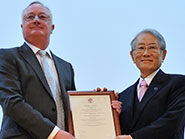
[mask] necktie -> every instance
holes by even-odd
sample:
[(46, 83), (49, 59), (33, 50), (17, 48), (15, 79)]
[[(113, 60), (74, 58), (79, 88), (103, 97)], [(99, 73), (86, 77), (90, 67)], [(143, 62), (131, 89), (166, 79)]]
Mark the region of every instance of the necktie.
[(38, 53), (40, 56), (40, 58), (41, 66), (43, 70), (49, 86), (52, 93), (54, 99), (56, 103), (57, 113), (57, 126), (64, 130), (65, 129), (64, 114), (63, 103), (61, 97), (60, 89), (57, 85), (55, 77), (53, 72), (48, 63), (47, 58), (47, 52), (42, 50), (39, 50)]
[(140, 89), (139, 98), (138, 97), (139, 101), (140, 103), (147, 89), (147, 84), (145, 80), (142, 80), (140, 85)]

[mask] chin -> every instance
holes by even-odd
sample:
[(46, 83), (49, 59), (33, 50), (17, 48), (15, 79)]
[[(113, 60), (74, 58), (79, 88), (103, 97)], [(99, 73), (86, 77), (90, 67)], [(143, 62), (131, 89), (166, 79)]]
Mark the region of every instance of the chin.
[(142, 66), (140, 69), (143, 71), (151, 71), (153, 68), (154, 70), (153, 66)]
[(140, 66), (140, 67), (145, 68), (149, 68), (153, 67), (153, 64), (149, 63), (142, 63)]

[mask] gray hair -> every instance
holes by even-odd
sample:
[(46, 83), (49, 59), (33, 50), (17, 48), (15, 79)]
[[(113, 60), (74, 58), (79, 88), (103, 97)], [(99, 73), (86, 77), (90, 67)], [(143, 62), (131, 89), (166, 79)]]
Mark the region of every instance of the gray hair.
[(22, 16), (24, 19), (24, 13), (26, 9), (32, 5), (36, 4), (40, 4), (41, 5), (49, 11), (51, 20), (52, 22), (52, 14), (50, 9), (42, 3), (38, 1), (33, 1), (35, 2), (31, 2), (22, 12)]
[(137, 34), (131, 42), (130, 45), (131, 45), (131, 49), (134, 50), (136, 46), (136, 40), (138, 37), (139, 36), (142, 34), (148, 33), (152, 35), (158, 40), (160, 49), (163, 50), (167, 49), (166, 48), (166, 43), (163, 36), (156, 30), (152, 29), (145, 29), (143, 30)]

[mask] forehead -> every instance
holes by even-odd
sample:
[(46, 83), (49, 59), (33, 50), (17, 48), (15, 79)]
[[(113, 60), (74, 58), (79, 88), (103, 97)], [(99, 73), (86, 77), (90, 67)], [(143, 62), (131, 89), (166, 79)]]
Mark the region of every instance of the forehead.
[(47, 8), (40, 4), (34, 4), (32, 5), (31, 5), (28, 7), (23, 11), (23, 15), (25, 15), (31, 13), (37, 14), (42, 13), (46, 13), (44, 14), (50, 15), (50, 12)]
[(143, 33), (141, 34), (136, 38), (136, 42), (157, 42), (157, 38), (152, 34), (148, 33)]

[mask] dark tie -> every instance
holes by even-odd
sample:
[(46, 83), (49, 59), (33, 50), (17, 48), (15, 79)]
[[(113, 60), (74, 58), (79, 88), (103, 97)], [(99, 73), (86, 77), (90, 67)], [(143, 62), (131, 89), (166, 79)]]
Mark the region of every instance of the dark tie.
[(57, 85), (55, 77), (53, 72), (48, 63), (47, 59), (47, 55), (48, 55), (46, 51), (40, 50), (38, 52), (39, 56), (40, 54), (40, 59), (41, 65), (43, 70), (48, 83), (54, 99), (56, 103), (57, 113), (57, 126), (64, 130), (65, 129), (64, 114), (63, 103), (61, 97), (60, 89)]

